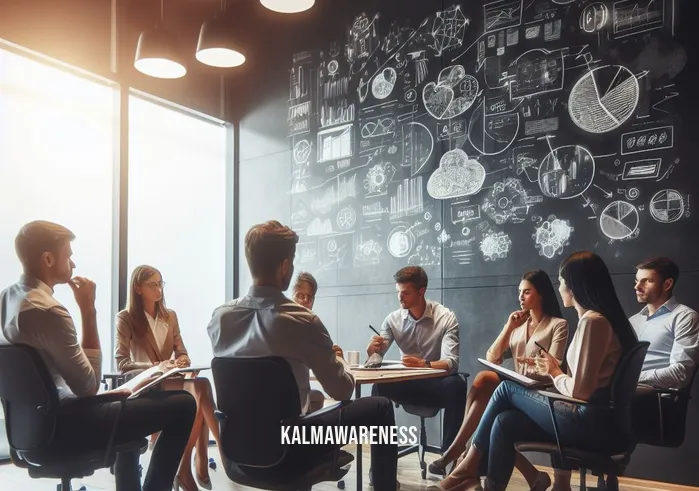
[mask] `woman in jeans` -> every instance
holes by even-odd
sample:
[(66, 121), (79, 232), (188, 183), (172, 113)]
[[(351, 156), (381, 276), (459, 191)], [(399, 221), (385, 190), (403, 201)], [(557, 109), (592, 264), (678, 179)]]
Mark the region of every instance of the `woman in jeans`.
[[(635, 345), (637, 339), (616, 295), (608, 269), (600, 257), (590, 252), (576, 252), (562, 262), (559, 271), (559, 291), (565, 307), (574, 307), (580, 320), (566, 357), (569, 373), (563, 373), (557, 360), (546, 352), (541, 352), (537, 370), (551, 377), (557, 391), (566, 396), (585, 401), (586, 406), (560, 402), (555, 405), (559, 434), (564, 445), (578, 446), (591, 450), (602, 449), (615, 438), (609, 412), (609, 385), (616, 366), (623, 353)], [(436, 487), (444, 490), (461, 490), (480, 487), (480, 472), (486, 470), (485, 491), (505, 491), (514, 467), (516, 452), (514, 445), (519, 441), (536, 441), (555, 442), (555, 435), (546, 398), (513, 382), (505, 381), (497, 388), (482, 417), (466, 456), (448, 477), (441, 481)], [(555, 491), (570, 491), (570, 469), (564, 469), (563, 463), (554, 458)], [(521, 362), (535, 365), (534, 358), (522, 358)]]

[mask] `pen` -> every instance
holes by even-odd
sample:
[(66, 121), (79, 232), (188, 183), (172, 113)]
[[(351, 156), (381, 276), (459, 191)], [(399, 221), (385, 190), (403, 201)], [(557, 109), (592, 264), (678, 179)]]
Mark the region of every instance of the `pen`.
[(377, 336), (381, 337), (381, 334), (371, 325), (369, 325), (369, 328), (376, 333)]
[(535, 340), (535, 345), (541, 349), (543, 351), (548, 354), (548, 351), (542, 346), (537, 342)]

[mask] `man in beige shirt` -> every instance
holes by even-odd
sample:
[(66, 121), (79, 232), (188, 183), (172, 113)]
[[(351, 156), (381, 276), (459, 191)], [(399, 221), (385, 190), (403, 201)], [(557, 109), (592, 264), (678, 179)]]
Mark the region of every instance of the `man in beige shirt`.
[[(100, 386), (102, 353), (97, 329), (95, 303), (96, 285), (85, 277), (74, 277), (71, 244), (75, 234), (63, 226), (45, 221), (36, 221), (25, 225), (15, 239), (16, 251), (25, 271), (20, 280), (0, 293), (0, 344), (22, 344), (34, 348), (39, 353), (54, 381), (61, 400), (56, 425), (49, 452), (81, 453), (106, 449), (120, 404), (117, 394), (106, 396), (96, 395)], [(193, 424), (196, 411), (196, 402), (189, 393), (181, 391), (166, 392), (146, 394), (124, 403), (114, 441), (115, 445), (131, 442), (161, 432), (143, 486), (144, 491), (170, 490)], [(141, 487), (138, 465), (138, 453), (118, 454), (115, 466), (116, 486), (121, 491), (139, 491)], [(53, 296), (54, 286), (67, 283), (73, 291), (82, 317), (82, 338), (79, 342), (71, 315)]]

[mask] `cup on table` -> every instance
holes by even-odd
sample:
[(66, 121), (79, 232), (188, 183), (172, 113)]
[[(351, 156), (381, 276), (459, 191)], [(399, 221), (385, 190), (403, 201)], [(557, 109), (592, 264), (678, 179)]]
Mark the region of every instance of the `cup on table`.
[(534, 370), (537, 375), (546, 375), (546, 369), (545, 358), (541, 357), (535, 357), (534, 360)]
[(347, 361), (350, 366), (358, 366), (360, 362), (360, 355), (359, 351), (347, 351), (346, 353), (347, 357)]

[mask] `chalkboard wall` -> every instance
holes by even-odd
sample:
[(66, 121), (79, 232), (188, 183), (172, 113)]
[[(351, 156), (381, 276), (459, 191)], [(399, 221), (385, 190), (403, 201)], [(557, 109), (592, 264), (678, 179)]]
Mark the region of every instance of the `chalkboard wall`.
[[(265, 49), (255, 75), (233, 92), (243, 110), (240, 125), (240, 239), (251, 225), (274, 217), (292, 226), (301, 236), (295, 267), (318, 277), (320, 289), (315, 309), (333, 336), (345, 349), (364, 349), (370, 335), (367, 324), (378, 325), (397, 304), (391, 275), (410, 263), (423, 266), (431, 279), (427, 295), (456, 311), (461, 327), (461, 368), (474, 376), (481, 368), (474, 358), (482, 355), (516, 305), (516, 289), (522, 272), (542, 267), (555, 281), (560, 260), (575, 250), (592, 249), (607, 261), (629, 316), (639, 309), (632, 292), (634, 264), (651, 255), (669, 255), (681, 266), (678, 299), (699, 309), (695, 292), (699, 286), (699, 256), (694, 251), (699, 235), (693, 201), (699, 178), (691, 144), (695, 134), (696, 55), (690, 44), (694, 2), (677, 0), (614, 1), (516, 0), (460, 2), (339, 0), (318, 3), (311, 13), (284, 22), (292, 36), (275, 37), (273, 29), (262, 31), (274, 41)], [(680, 449), (661, 450), (641, 447), (636, 452), (627, 475), (699, 486), (699, 475), (687, 459), (699, 453), (699, 418), (693, 414), (688, 427), (691, 435)], [(250, 281), (241, 250), (240, 291), (244, 294)], [(431, 421), (430, 440), (439, 439), (439, 423)], [(398, 411), (399, 421), (416, 423)], [(573, 312), (565, 312), (574, 328)]]

